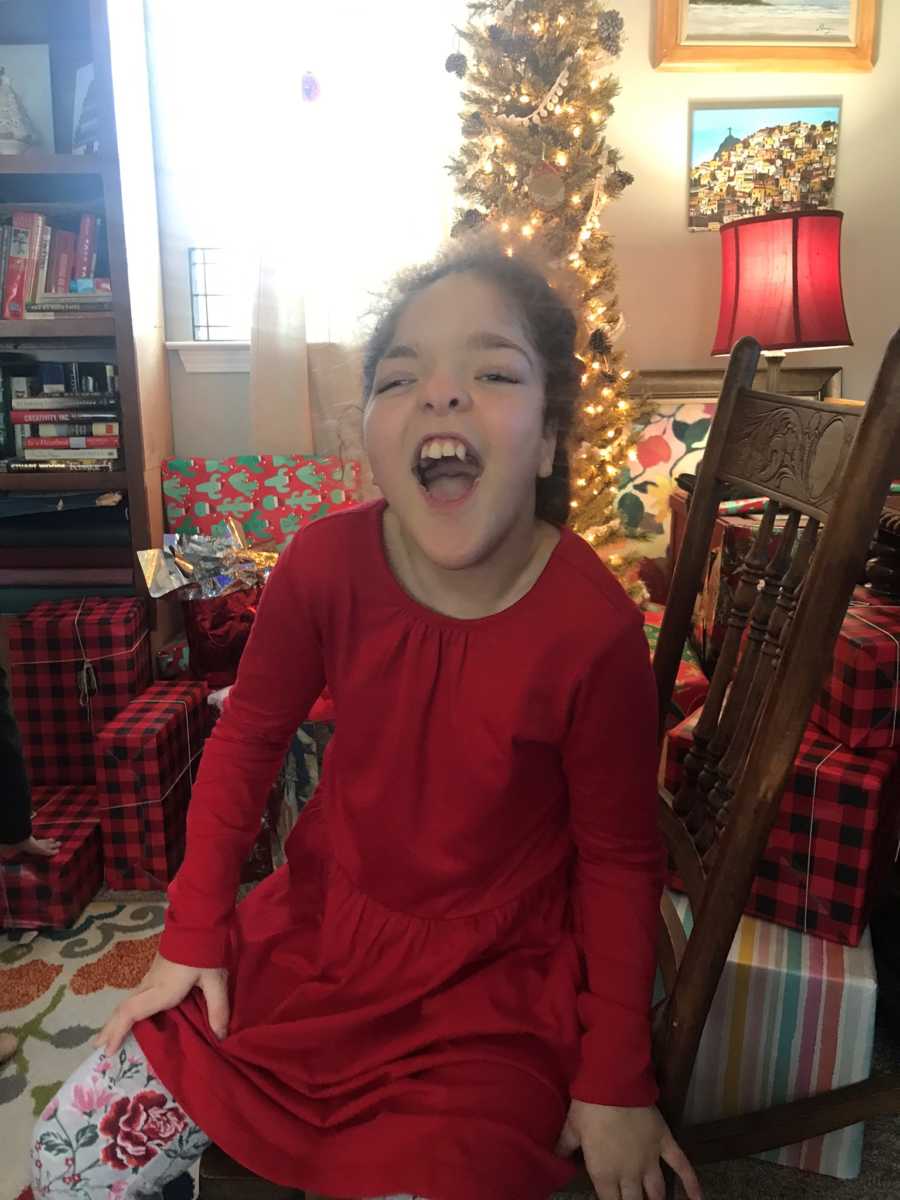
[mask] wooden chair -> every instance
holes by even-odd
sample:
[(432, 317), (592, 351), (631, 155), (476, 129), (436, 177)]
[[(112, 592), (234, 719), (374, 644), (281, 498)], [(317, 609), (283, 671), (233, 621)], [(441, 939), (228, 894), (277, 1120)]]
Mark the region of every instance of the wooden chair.
[[(661, 1090), (661, 1109), (692, 1160), (699, 1164), (752, 1154), (810, 1138), (880, 1114), (900, 1112), (900, 1073), (740, 1117), (684, 1128), (681, 1115), (701, 1034), (791, 767), (891, 483), (900, 465), (900, 332), (891, 341), (868, 405), (789, 398), (751, 389), (761, 349), (753, 339), (745, 338), (734, 347), (693, 495), (687, 527), (653, 663), (659, 691), (660, 737), (706, 563), (722, 483), (746, 484), (771, 499), (736, 590), (725, 639), (677, 796), (660, 792), (661, 826), (695, 914), (692, 933), (688, 938), (670, 900), (663, 898), (659, 957), (668, 999), (656, 1011), (654, 1050)], [(258, 1182), (213, 1147), (201, 1163), (201, 1200), (283, 1200), (284, 1189), (257, 1190)], [(778, 514), (787, 514), (779, 550), (769, 553)], [(569, 1192), (591, 1191), (583, 1174)]]

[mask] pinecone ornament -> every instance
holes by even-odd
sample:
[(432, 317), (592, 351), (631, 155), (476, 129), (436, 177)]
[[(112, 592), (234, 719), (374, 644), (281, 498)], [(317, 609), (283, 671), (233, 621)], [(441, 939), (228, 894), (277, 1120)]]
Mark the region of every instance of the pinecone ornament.
[(617, 57), (621, 52), (621, 37), (624, 25), (623, 19), (619, 12), (614, 10), (602, 12), (598, 19), (598, 40), (603, 50), (612, 57)]
[(445, 70), (449, 73), (454, 73), (461, 79), (465, 76), (468, 64), (465, 55), (457, 52), (449, 55), (445, 62)]

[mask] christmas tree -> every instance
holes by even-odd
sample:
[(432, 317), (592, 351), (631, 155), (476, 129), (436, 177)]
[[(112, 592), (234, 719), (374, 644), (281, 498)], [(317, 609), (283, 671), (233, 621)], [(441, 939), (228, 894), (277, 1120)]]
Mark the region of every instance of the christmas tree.
[(626, 526), (618, 502), (620, 489), (628, 480), (640, 431), (650, 418), (650, 403), (629, 392), (630, 372), (615, 345), (625, 325), (617, 304), (611, 242), (603, 227), (603, 209), (633, 181), (605, 133), (619, 84), (609, 68), (621, 51), (623, 24), (620, 14), (590, 0), (477, 0), (469, 5), (469, 23), (458, 32), (468, 51), (451, 54), (445, 68), (464, 79), (463, 146), (450, 166), (463, 202), (453, 234), (489, 226), (505, 244), (509, 255), (540, 240), (551, 263), (574, 280), (574, 301), (581, 320), (579, 356), (584, 363), (582, 401), (572, 458), (573, 474), (572, 525), (609, 561), (633, 595), (642, 596), (642, 586), (617, 550)]

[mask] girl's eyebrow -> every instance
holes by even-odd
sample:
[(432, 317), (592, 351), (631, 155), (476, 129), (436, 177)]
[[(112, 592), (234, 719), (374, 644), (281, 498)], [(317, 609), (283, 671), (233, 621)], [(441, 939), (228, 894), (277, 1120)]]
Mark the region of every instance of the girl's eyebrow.
[(417, 358), (419, 353), (413, 348), (406, 345), (399, 344), (387, 349), (382, 356), (380, 361), (402, 358)]
[(474, 349), (487, 349), (506, 348), (514, 350), (523, 355), (530, 365), (534, 366), (532, 358), (527, 349), (515, 341), (493, 331), (484, 331), (471, 335), (467, 340), (467, 347)]

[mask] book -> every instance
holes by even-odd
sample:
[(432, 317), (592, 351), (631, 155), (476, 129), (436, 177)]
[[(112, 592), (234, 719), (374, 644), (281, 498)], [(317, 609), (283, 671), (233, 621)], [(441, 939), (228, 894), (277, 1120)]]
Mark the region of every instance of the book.
[[(15, 422), (15, 412), (27, 410), (33, 412), (48, 410), (61, 411), (61, 405), (65, 405), (67, 410), (78, 410), (82, 411), (100, 409), (106, 412), (115, 401), (116, 397), (107, 393), (89, 393), (58, 395), (31, 395), (26, 392), (18, 395), (13, 390), (11, 404)], [(11, 381), (15, 385), (15, 379)]]
[[(51, 451), (53, 459), (63, 461), (67, 459), (90, 460), (98, 459), (114, 461), (119, 457), (119, 450), (115, 448), (64, 448)], [(25, 448), (22, 455), (27, 461), (46, 459), (48, 455), (48, 448)]]
[(59, 423), (45, 423), (39, 422), (32, 430), (32, 435), (42, 438), (103, 437), (115, 437), (118, 445), (119, 427), (118, 421), (95, 421), (90, 423), (67, 422)]
[(10, 376), (10, 390), (12, 406), (17, 407), (17, 401), (19, 401), (31, 398), (32, 381), (30, 376)]
[(57, 314), (82, 317), (112, 312), (112, 302), (108, 298), (94, 303), (73, 302), (60, 299), (51, 301), (44, 300), (40, 301), (26, 302), (25, 309), (25, 317), (52, 317)]
[(59, 459), (27, 460), (14, 458), (0, 461), (0, 469), (13, 473), (37, 473), (47, 471), (68, 471), (107, 472), (114, 470), (114, 463), (110, 460), (63, 460)]
[(28, 272), (28, 265), (35, 236), (35, 225), (38, 214), (23, 212), (14, 212), (12, 219), (10, 247), (7, 260), (6, 277), (4, 285), (2, 315), (2, 319), (23, 319), (27, 296), (26, 283)]
[(12, 423), (25, 425), (39, 423), (63, 424), (69, 422), (79, 422), (90, 421), (96, 423), (118, 424), (119, 413), (111, 408), (106, 411), (89, 407), (82, 408), (41, 410), (37, 409), (13, 410), (11, 414)]
[(23, 446), (25, 450), (43, 449), (48, 450), (62, 450), (77, 449), (81, 450), (116, 449), (120, 443), (118, 436), (34, 436), (26, 435), (23, 439)]
[(7, 262), (9, 253), (12, 227), (10, 220), (5, 220), (0, 227), (0, 297), (2, 297), (5, 281)]
[(76, 242), (76, 236), (74, 232), (68, 230), (61, 229), (53, 231), (57, 242), (57, 252), (54, 273), (49, 277), (51, 286), (49, 290), (54, 293), (67, 294), (74, 265)]
[(38, 366), (38, 372), (41, 394), (46, 395), (56, 394), (61, 395), (65, 393), (66, 382), (64, 364), (56, 362), (40, 362)]
[(38, 260), (33, 289), (30, 294), (30, 299), (37, 299), (45, 292), (48, 269), (50, 244), (52, 233), (51, 227), (45, 223), (42, 228), (40, 241), (38, 249)]
[(33, 296), (37, 277), (41, 247), (46, 220), (42, 213), (32, 213), (33, 222), (32, 231), (29, 241), (29, 251), (26, 270), (24, 290), (24, 300), (26, 304)]
[(94, 214), (86, 213), (82, 215), (76, 242), (72, 278), (93, 277), (96, 260), (96, 254), (98, 219)]

